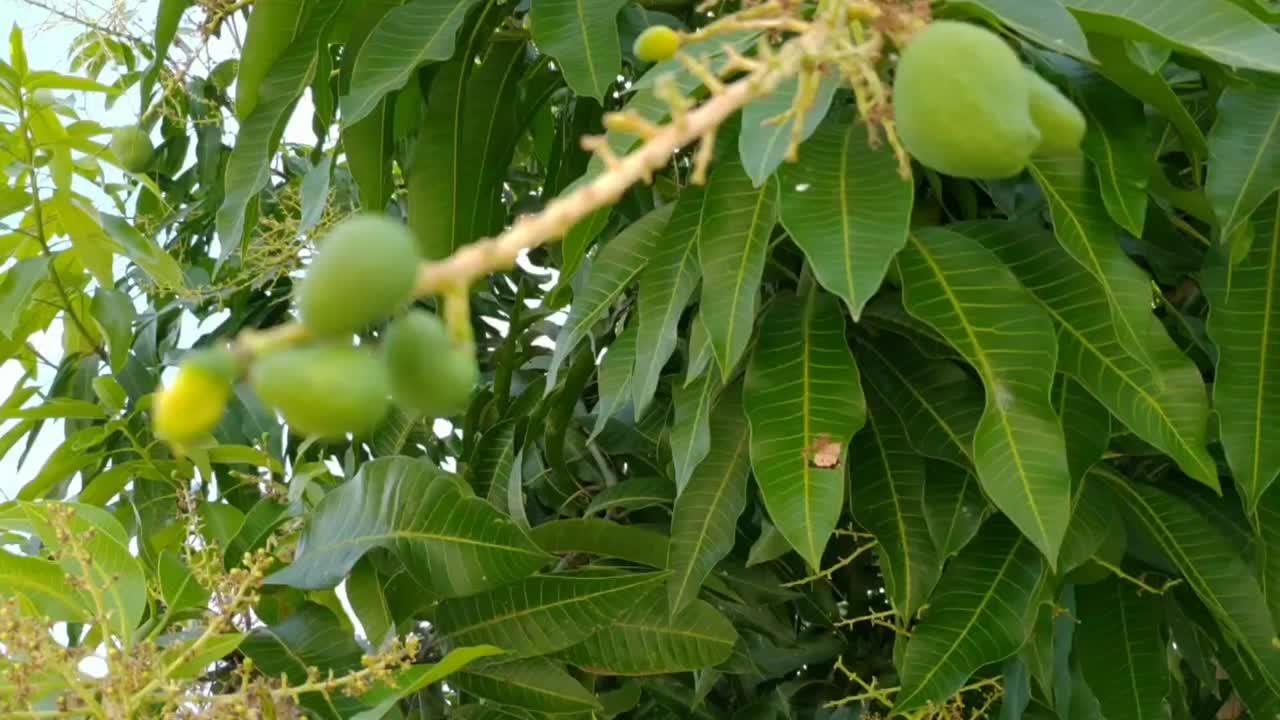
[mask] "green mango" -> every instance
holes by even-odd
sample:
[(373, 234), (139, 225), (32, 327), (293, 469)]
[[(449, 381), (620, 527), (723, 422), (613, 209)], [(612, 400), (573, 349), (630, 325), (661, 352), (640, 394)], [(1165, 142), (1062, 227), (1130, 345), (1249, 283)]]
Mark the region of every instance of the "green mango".
[(1087, 124), (1084, 116), (1078, 107), (1055, 86), (1029, 68), (1026, 71), (1030, 93), (1030, 113), (1041, 135), (1041, 142), (1035, 153), (1064, 154), (1078, 151), (1085, 135)]
[(366, 348), (332, 345), (318, 345), (289, 349), (269, 354), (257, 359), (250, 371), (251, 386), (260, 400), (281, 413), (292, 430), (298, 434), (332, 438), (350, 433), (363, 434), (375, 428), (389, 410), (389, 384), (385, 367), (373, 353)]
[(466, 410), (472, 392), (477, 384), (479, 373), (473, 349), (469, 344), (459, 344), (452, 339), (445, 324), (433, 314), (420, 310), (414, 310), (389, 325), (383, 345), (384, 356), (390, 376), (392, 398), (401, 408), (435, 417), (455, 416)]
[(132, 173), (142, 173), (149, 169), (154, 159), (155, 153), (155, 148), (147, 132), (138, 126), (116, 128), (113, 132), (110, 147), (121, 167)]

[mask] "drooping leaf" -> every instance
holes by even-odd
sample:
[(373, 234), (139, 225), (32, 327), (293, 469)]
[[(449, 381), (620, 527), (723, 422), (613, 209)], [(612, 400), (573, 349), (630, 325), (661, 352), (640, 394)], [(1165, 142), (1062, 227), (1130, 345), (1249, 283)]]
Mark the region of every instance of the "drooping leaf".
[(610, 574), (587, 572), (532, 577), (482, 594), (447, 600), (438, 605), (434, 624), (455, 643), (494, 645), (508, 651), (514, 659), (545, 655), (570, 647), (584, 640), (598, 629), (609, 625), (634, 605), (637, 595), (664, 578), (666, 573)]
[(850, 505), (854, 518), (877, 538), (882, 571), (889, 597), (895, 610), (904, 623), (909, 622), (927, 601), (941, 572), (942, 564), (930, 533), (924, 507), (926, 480), (924, 460), (915, 454), (908, 441), (900, 420), (874, 385), (869, 385), (867, 391), (868, 410), (866, 426), (854, 437), (850, 450)]
[(1068, 464), (1074, 486), (1079, 483), (1089, 468), (1103, 457), (1108, 448), (1111, 437), (1111, 417), (1105, 407), (1078, 382), (1066, 376), (1060, 376), (1056, 379), (1053, 394), (1053, 404), (1063, 426), (1068, 458)]
[(68, 581), (66, 571), (56, 562), (35, 557), (28, 557), (5, 551), (0, 551), (0, 579), (11, 595), (30, 607), (36, 613), (53, 621), (82, 622), (90, 619), (91, 611), (77, 591)]
[(1106, 313), (1106, 301), (1096, 282), (1049, 237), (1030, 228), (985, 224), (966, 225), (963, 231), (997, 254), (1051, 315), (1058, 326), (1059, 368), (1080, 382), (1135, 434), (1171, 455), (1187, 474), (1210, 487), (1217, 487), (1217, 470), (1206, 448), (1208, 409), (1203, 380), (1193, 363), (1173, 346), (1162, 330), (1147, 337), (1149, 355), (1160, 364), (1154, 368), (1129, 354), (1122, 346), (1113, 325), (1097, 321), (1100, 313)]
[(813, 290), (803, 298), (788, 296), (775, 298), (762, 324), (759, 340), (748, 368), (742, 396), (751, 429), (750, 452), (752, 470), (773, 523), (814, 570), (820, 567), (822, 554), (843, 508), (848, 442), (864, 423), (866, 411), (858, 369), (846, 340), (843, 314), (835, 297)]
[(622, 58), (616, 18), (626, 0), (539, 0), (531, 5), (530, 16), (533, 38), (540, 48), (555, 58), (564, 73), (568, 85), (579, 95), (594, 98), (603, 104), (607, 90), (619, 72)]
[(601, 707), (596, 697), (566, 671), (562, 665), (544, 658), (531, 658), (512, 662), (499, 662), (471, 666), (454, 676), (451, 683), (468, 693), (501, 704), (536, 712), (553, 714), (587, 712)]
[[(360, 205), (367, 210), (377, 212), (383, 208), (390, 193), (392, 152), (394, 147), (393, 103), (391, 97), (383, 97), (366, 116), (355, 122), (347, 122), (345, 116), (341, 133), (342, 145), (347, 157), (347, 163), (360, 193)], [(364, 4), (354, 16), (347, 41), (344, 47), (340, 69), (340, 79), (343, 96), (349, 95), (357, 58), (373, 30), (390, 11), (399, 6), (399, 0), (375, 0)]]
[[(323, 672), (332, 671), (338, 674), (358, 668), (363, 654), (359, 646), (343, 627), (330, 609), (314, 603), (306, 603), (296, 612), (278, 624), (266, 625), (256, 628), (240, 642), (239, 649), (266, 675), (276, 677), (285, 676), (292, 684), (300, 684), (306, 681), (309, 666), (318, 668)], [(301, 702), (310, 712), (328, 720), (348, 718), (363, 707), (356, 699), (337, 693), (312, 692), (301, 695)]]
[(924, 510), (929, 532), (940, 555), (946, 559), (961, 551), (976, 535), (990, 511), (990, 507), (981, 489), (979, 481), (971, 471), (952, 464), (934, 460), (925, 460), (926, 478), (924, 493)]
[(1213, 387), (1215, 411), (1218, 417), (1220, 438), (1237, 487), (1251, 513), (1280, 473), (1280, 446), (1269, 440), (1280, 417), (1280, 202), (1273, 198), (1257, 212), (1253, 225), (1253, 239), (1246, 253), (1234, 260), (1232, 246), (1218, 246), (1210, 252), (1203, 275), (1203, 286), (1210, 303), (1208, 330), (1217, 348), (1217, 370)]
[(293, 564), (269, 577), (268, 582), (307, 589), (331, 587), (339, 583), (359, 558), (376, 546), (391, 549), (429, 588), (445, 596), (471, 594), (528, 576), (549, 559), (513, 522), (482, 499), (462, 494), (455, 479), (443, 474), (427, 461), (393, 456), (367, 462), (355, 478), (327, 494), (312, 513)]
[(1082, 477), (1075, 479), (1071, 509), (1071, 521), (1065, 536), (1059, 561), (1060, 572), (1066, 573), (1086, 563), (1117, 533), (1124, 535), (1124, 525), (1117, 501), (1105, 484), (1096, 476), (1087, 473)]
[(1168, 717), (1164, 704), (1170, 689), (1165, 643), (1162, 634), (1159, 605), (1151, 595), (1141, 596), (1137, 589), (1118, 577), (1099, 583), (1077, 587), (1076, 592), (1079, 623), (1075, 633), (1074, 645), (1084, 677), (1108, 720), (1142, 720)]
[(708, 332), (717, 365), (723, 378), (728, 381), (745, 351), (752, 332), (758, 303), (757, 298), (765, 263), (768, 240), (776, 220), (777, 186), (773, 179), (755, 189), (740, 163), (727, 159), (718, 165), (709, 179), (703, 206), (701, 227), (698, 237), (698, 250), (703, 279), (700, 316)]
[(454, 648), (437, 663), (424, 665), (414, 665), (393, 676), (394, 686), (383, 682), (359, 696), (359, 700), (370, 708), (351, 716), (350, 720), (384, 720), (400, 700), (448, 677), (478, 660), (501, 654), (501, 650), (495, 647), (483, 646)]
[(675, 474), (675, 480), (678, 494), (682, 493), (711, 448), (710, 420), (712, 406), (721, 389), (721, 379), (716, 373), (706, 373), (693, 384), (673, 389), (674, 418), (670, 434), (671, 451)]
[(727, 618), (706, 602), (696, 599), (679, 613), (671, 613), (663, 590), (655, 589), (632, 601), (627, 611), (580, 643), (569, 648), (558, 655), (570, 663), (593, 673), (621, 675), (648, 675), (696, 670), (716, 666), (728, 658), (739, 636)]
[(599, 366), (598, 375), (599, 400), (595, 410), (596, 416), (590, 439), (594, 439), (605, 427), (608, 420), (618, 413), (630, 400), (637, 347), (637, 324), (633, 321), (618, 336), (610, 346)]
[(668, 540), (664, 535), (638, 527), (595, 518), (571, 518), (544, 523), (532, 529), (531, 535), (538, 545), (549, 552), (560, 554), (577, 553), (622, 559), (660, 569), (667, 568)]
[(904, 302), (909, 312), (928, 323), (962, 353), (982, 378), (986, 391), (986, 406), (974, 436), (974, 458), (980, 482), (995, 504), (1054, 562), (1067, 525), (1070, 484), (1062, 429), (1049, 401), (1057, 350), (1052, 321), (996, 257), (973, 240), (949, 230), (926, 227), (915, 234), (898, 260), (904, 283)]
[(1048, 570), (1042, 555), (1010, 522), (994, 518), (946, 569), (932, 598), (925, 618), (914, 630), (903, 661), (902, 687), (895, 702), (894, 711), (903, 713), (947, 699), (982, 666), (1001, 661), (1015, 653), (1027, 638)]
[(705, 194), (701, 186), (686, 188), (675, 202), (674, 210), (649, 262), (640, 273), (637, 304), (639, 325), (632, 396), (637, 414), (643, 414), (658, 387), (661, 372), (676, 347), (678, 324), (682, 313), (692, 296), (699, 278), (698, 243)]
[[(738, 150), (741, 162), (757, 188), (771, 177), (787, 158), (793, 161), (798, 157), (788, 158), (788, 151), (793, 141), (802, 142), (812, 135), (826, 115), (839, 84), (837, 73), (827, 73), (816, 79), (806, 75), (803, 81), (796, 77), (786, 79), (771, 93), (750, 103), (743, 108), (742, 123), (738, 136)], [(795, 114), (787, 116), (781, 123), (776, 121), (791, 109), (801, 88), (802, 81), (804, 94), (812, 100), (804, 114), (803, 121), (798, 129)]]
[(798, 163), (781, 171), (781, 222), (808, 258), (815, 276), (821, 285), (844, 300), (855, 320), (859, 318), (865, 305), (879, 288), (894, 257), (905, 245), (913, 206), (913, 187), (898, 176), (896, 159), (887, 148), (870, 148), (864, 125), (848, 117), (826, 121), (805, 145)]
[(653, 507), (665, 507), (671, 505), (675, 498), (675, 490), (670, 481), (660, 477), (632, 477), (614, 486), (607, 488), (595, 497), (585, 511), (588, 515), (609, 510), (633, 511)]
[(718, 563), (732, 550), (736, 537), (737, 522), (747, 503), (747, 482), (750, 471), (750, 430), (743, 408), (740, 388), (735, 386), (724, 393), (716, 404), (709, 423), (709, 452), (706, 459), (698, 466), (677, 498), (673, 513), (668, 565), (672, 572), (667, 589), (668, 604), (674, 617), (694, 602), (704, 581)]
[(341, 109), (344, 125), (349, 126), (371, 113), (385, 95), (404, 86), (416, 68), (426, 62), (444, 60), (453, 55), (457, 32), (470, 9), (476, 4), (477, 0), (411, 0), (383, 16), (360, 47), (352, 73), (349, 94), (342, 98)]
[(1206, 192), (1218, 221), (1220, 237), (1228, 241), (1250, 221), (1250, 217), (1266, 198), (1280, 188), (1280, 83), (1271, 78), (1251, 76), (1252, 84), (1228, 86), (1218, 101), (1218, 116), (1209, 137), (1209, 169)]

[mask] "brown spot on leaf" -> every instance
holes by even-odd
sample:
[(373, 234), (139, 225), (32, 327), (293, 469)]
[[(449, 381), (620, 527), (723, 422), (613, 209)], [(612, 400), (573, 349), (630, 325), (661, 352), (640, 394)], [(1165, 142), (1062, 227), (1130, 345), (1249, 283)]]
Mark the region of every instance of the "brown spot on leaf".
[(824, 434), (817, 437), (806, 451), (806, 458), (811, 466), (822, 469), (839, 468), (843, 447), (842, 443), (833, 441), (829, 435)]

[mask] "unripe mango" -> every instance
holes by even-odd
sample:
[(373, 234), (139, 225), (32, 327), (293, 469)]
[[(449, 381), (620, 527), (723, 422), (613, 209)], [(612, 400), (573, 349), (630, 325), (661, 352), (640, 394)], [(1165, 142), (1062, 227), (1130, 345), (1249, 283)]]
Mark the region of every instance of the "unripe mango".
[(264, 403), (280, 412), (292, 430), (298, 434), (332, 438), (351, 433), (361, 434), (372, 430), (384, 417), (389, 407), (387, 370), (374, 354), (364, 348), (333, 345), (318, 345), (284, 350), (259, 358), (252, 367), (250, 377), (253, 390)]
[(1041, 135), (1041, 143), (1036, 149), (1036, 153), (1059, 154), (1069, 153), (1079, 149), (1087, 128), (1085, 117), (1078, 107), (1055, 86), (1028, 67), (1026, 71), (1030, 93), (1030, 110), (1032, 118)]
[(633, 52), (636, 58), (644, 62), (660, 62), (668, 59), (675, 55), (681, 44), (681, 39), (678, 33), (671, 28), (663, 25), (655, 25), (647, 28), (635, 39), (633, 46)]
[(383, 345), (384, 356), (390, 375), (392, 398), (402, 408), (435, 417), (453, 416), (464, 412), (480, 375), (471, 344), (460, 344), (453, 341), (445, 324), (433, 314), (422, 310), (414, 310), (389, 325)]
[(295, 293), (303, 325), (315, 336), (349, 336), (390, 315), (408, 299), (414, 285), (419, 257), (415, 249), (415, 239), (403, 224), (383, 216), (363, 215), (346, 220), (331, 230), (323, 240)]
[(224, 348), (211, 348), (192, 352), (184, 358), (173, 383), (156, 394), (152, 406), (153, 429), (157, 437), (179, 446), (186, 445), (201, 439), (213, 432), (224, 414), (236, 377), (236, 363), (230, 351)]
[(1028, 75), (1015, 52), (992, 32), (970, 24), (951, 21), (935, 21), (917, 34), (902, 52), (894, 82), (894, 105), (897, 128), (904, 146), (920, 163), (946, 174), (963, 178), (1005, 178), (1020, 174), (1042, 137), (1031, 117)]
[(122, 167), (131, 173), (143, 173), (151, 166), (155, 153), (154, 147), (147, 132), (141, 128), (136, 126), (118, 128), (113, 131), (110, 147)]

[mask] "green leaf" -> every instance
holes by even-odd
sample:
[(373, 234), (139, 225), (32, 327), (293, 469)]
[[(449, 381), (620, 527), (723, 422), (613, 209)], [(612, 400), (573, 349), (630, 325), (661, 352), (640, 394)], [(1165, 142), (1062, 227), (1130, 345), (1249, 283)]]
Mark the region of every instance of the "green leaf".
[(1050, 574), (1041, 554), (1008, 522), (994, 518), (965, 550), (948, 565), (932, 597), (926, 617), (913, 631), (902, 665), (902, 687), (895, 702), (894, 711), (903, 714), (931, 703), (940, 703), (961, 687), (977, 669), (1013, 655), (1027, 639), (1042, 587)]
[(99, 219), (104, 230), (120, 248), (123, 254), (136, 264), (156, 283), (164, 289), (180, 289), (186, 285), (182, 266), (153, 239), (146, 237), (124, 218), (108, 214), (100, 214)]
[(1064, 4), (1072, 10), (1086, 30), (1092, 30), (1136, 40), (1171, 44), (1177, 49), (1205, 56), (1227, 65), (1280, 73), (1280, 37), (1264, 23), (1227, 0), (1149, 0), (1137, 3), (1126, 0), (1064, 0)]
[(877, 540), (881, 568), (890, 600), (902, 623), (907, 625), (927, 601), (941, 572), (942, 564), (929, 530), (924, 509), (926, 478), (924, 461), (911, 448), (901, 421), (875, 386), (869, 384), (867, 392), (868, 410), (866, 426), (854, 437), (850, 452), (850, 509), (858, 523), (869, 530)]
[(1108, 720), (1144, 720), (1168, 717), (1165, 700), (1170, 688), (1165, 642), (1162, 635), (1161, 609), (1158, 601), (1152, 595), (1140, 595), (1137, 589), (1119, 578), (1111, 578), (1103, 582), (1079, 587), (1076, 591), (1078, 625), (1075, 633), (1074, 646), (1084, 677)]
[(143, 73), (139, 84), (144, 112), (151, 101), (152, 90), (162, 68), (172, 42), (176, 35), (183, 13), (193, 4), (193, 0), (159, 0), (157, 10), (154, 45), (155, 49), (154, 58)]
[(1220, 629), (1244, 661), (1257, 668), (1258, 682), (1266, 686), (1274, 694), (1280, 693), (1280, 654), (1275, 650), (1276, 632), (1263, 593), (1235, 544), (1189, 503), (1158, 488), (1131, 482), (1111, 472), (1095, 470), (1121, 500), (1132, 527), (1141, 528), (1179, 571), (1212, 615)]
[(631, 398), (632, 379), (637, 351), (637, 324), (632, 322), (620, 333), (610, 345), (598, 368), (598, 390), (599, 398), (595, 411), (595, 422), (589, 439), (593, 439), (603, 431), (608, 421), (624, 407)]
[(1092, 60), (1084, 34), (1076, 20), (1063, 5), (1061, 0), (1044, 0), (1040, 2), (1029, 3), (1022, 0), (948, 0), (947, 5), (965, 7), (977, 11), (981, 15), (995, 18), (1016, 31), (1038, 43), (1057, 52), (1064, 53), (1086, 61)]
[[(349, 169), (358, 188), (361, 208), (373, 212), (382, 211), (390, 193), (392, 178), (392, 152), (394, 148), (393, 98), (384, 96), (366, 116), (355, 122), (347, 122), (344, 115), (341, 139)], [(360, 12), (352, 13), (349, 35), (344, 46), (339, 70), (342, 95), (349, 95), (356, 61), (369, 36), (380, 21), (393, 9), (400, 5), (399, 0), (373, 0), (361, 4)]]
[(588, 274), (582, 289), (576, 296), (556, 344), (550, 367), (547, 372), (547, 388), (555, 387), (559, 369), (580, 341), (588, 335), (595, 323), (604, 318), (611, 307), (642, 271), (651, 257), (674, 208), (669, 205), (651, 211), (633, 223), (602, 247)]
[(187, 655), (186, 650), (191, 647), (192, 642), (185, 642), (167, 647), (161, 657), (161, 661), (167, 664), (176, 662), (174, 669), (165, 675), (172, 680), (181, 680), (193, 678), (206, 674), (210, 669), (210, 665), (226, 657), (237, 650), (246, 636), (239, 632), (213, 634), (209, 640), (198, 647), (193, 655)]
[(271, 97), (269, 92), (264, 92), (263, 86), (266, 79), (287, 51), (291, 42), (298, 38), (306, 23), (310, 3), (305, 0), (264, 0), (256, 3), (250, 12), (236, 72), (235, 105), (236, 116), (243, 122), (260, 103), (263, 96)]
[(9, 594), (29, 605), (37, 617), (44, 616), (53, 621), (82, 622), (89, 620), (91, 615), (86, 599), (68, 581), (66, 571), (56, 562), (34, 557), (27, 557), (0, 550), (0, 579)]
[[(838, 74), (832, 71), (816, 79), (805, 75), (804, 83), (813, 82), (813, 87), (804, 87), (805, 95), (811, 95), (811, 103), (806, 109), (801, 127), (796, 131), (796, 117), (790, 114), (781, 122), (775, 121), (791, 109), (801, 88), (799, 76), (793, 76), (784, 80), (769, 94), (753, 101), (743, 108), (741, 127), (738, 136), (738, 150), (741, 162), (756, 188), (765, 183), (785, 160), (795, 161), (799, 155), (788, 157), (792, 142), (801, 143), (811, 136), (826, 116), (840, 82)], [(815, 152), (816, 148), (806, 145), (806, 152)]]
[(599, 709), (600, 705), (595, 696), (569, 674), (561, 664), (542, 658), (530, 659), (471, 666), (466, 670), (455, 675), (451, 682), (463, 691), (498, 704), (512, 706), (536, 712), (553, 714), (583, 712)]
[[(280, 623), (257, 627), (240, 643), (239, 650), (254, 662), (257, 670), (270, 677), (286, 677), (291, 685), (307, 682), (309, 666), (318, 668), (323, 672), (332, 671), (337, 675), (359, 668), (363, 652), (330, 609), (313, 603), (306, 603), (296, 612)], [(302, 704), (312, 713), (328, 720), (337, 720), (352, 716), (363, 707), (357, 700), (339, 693), (312, 692), (301, 695)]]
[(1049, 402), (1057, 345), (1051, 320), (997, 258), (973, 240), (952, 231), (938, 228), (922, 228), (899, 257), (907, 310), (929, 324), (963, 354), (984, 381), (987, 403), (974, 437), (974, 458), (981, 484), (995, 503), (1054, 563), (1068, 522), (1070, 483), (1062, 428)]
[(1144, 104), (1095, 72), (1078, 63), (1068, 61), (1056, 64), (1056, 68), (1066, 72), (1072, 95), (1089, 123), (1083, 146), (1084, 152), (1094, 166), (1102, 199), (1110, 217), (1119, 225), (1134, 236), (1141, 237), (1147, 211), (1152, 152)]
[(1108, 448), (1111, 438), (1110, 415), (1104, 406), (1076, 381), (1061, 374), (1056, 380), (1052, 401), (1063, 426), (1068, 458), (1068, 465), (1074, 485), (1078, 484), (1092, 465), (1102, 459)]
[(618, 558), (660, 569), (667, 568), (668, 542), (667, 537), (653, 531), (596, 518), (571, 518), (544, 523), (532, 529), (531, 534), (537, 544), (549, 552), (560, 554), (577, 553)]
[(172, 613), (192, 608), (203, 610), (207, 608), (210, 593), (199, 583), (185, 563), (169, 550), (165, 550), (160, 553), (157, 568), (161, 591), (168, 612)]
[(846, 342), (844, 314), (834, 296), (813, 290), (803, 299), (792, 296), (776, 297), (763, 321), (758, 342), (748, 367), (742, 397), (751, 428), (750, 454), (752, 470), (773, 523), (812, 568), (818, 569), (828, 540), (834, 530), (843, 507), (848, 442), (864, 423), (866, 410), (857, 366)]
[(663, 477), (631, 477), (616, 485), (605, 489), (594, 498), (584, 513), (588, 515), (613, 509), (625, 511), (633, 511), (653, 507), (668, 507), (674, 502), (675, 494), (672, 484)]
[(1210, 303), (1208, 330), (1217, 348), (1217, 370), (1213, 387), (1215, 411), (1218, 417), (1220, 438), (1237, 486), (1250, 512), (1255, 511), (1261, 498), (1280, 473), (1280, 446), (1270, 440), (1280, 419), (1280, 353), (1276, 352), (1280, 336), (1280, 203), (1273, 197), (1257, 214), (1253, 223), (1253, 240), (1246, 254), (1234, 261), (1231, 246), (1217, 246), (1208, 255), (1202, 284)]
[(1064, 574), (1083, 565), (1095, 556), (1117, 534), (1123, 539), (1125, 529), (1118, 503), (1108, 488), (1097, 476), (1086, 473), (1083, 477), (1077, 478), (1073, 490), (1071, 509), (1071, 519), (1059, 559), (1059, 571)]
[(696, 599), (704, 581), (734, 547), (737, 523), (747, 503), (747, 487), (750, 470), (750, 430), (744, 413), (740, 389), (736, 386), (723, 394), (711, 414), (708, 457), (696, 469), (676, 500), (673, 514), (668, 566), (673, 571), (667, 587), (667, 598), (673, 615), (680, 613)]
[(685, 610), (671, 614), (664, 591), (656, 589), (633, 600), (625, 613), (580, 643), (559, 654), (566, 661), (589, 672), (616, 675), (648, 675), (698, 670), (716, 666), (728, 659), (739, 636), (728, 619), (706, 602), (695, 599)]
[(776, 220), (777, 184), (773, 179), (756, 189), (737, 160), (723, 160), (712, 172), (707, 186), (698, 241), (699, 257), (703, 279), (700, 316), (709, 334), (714, 355), (722, 377), (728, 380), (745, 351), (753, 329), (757, 306), (757, 296), (763, 274), (769, 238)]
[(82, 208), (70, 193), (58, 193), (45, 204), (44, 208), (52, 214), (57, 224), (70, 240), (74, 254), (102, 286), (113, 286), (112, 257), (112, 244), (96, 219), (97, 210)]
[(50, 260), (46, 255), (19, 260), (4, 271), (0, 284), (0, 332), (12, 339), (21, 322), (24, 311), (28, 309), (33, 295), (37, 289), (48, 276)]
[(92, 316), (103, 330), (109, 351), (110, 365), (113, 372), (119, 372), (124, 368), (133, 340), (132, 324), (137, 316), (136, 308), (127, 294), (109, 287), (99, 287), (94, 292), (90, 307)]
[[(499, 493), (505, 493), (507, 481), (512, 471), (515, 453), (515, 442), (516, 420), (507, 420), (488, 428), (480, 438), (468, 466), (466, 476), (477, 495), (492, 500)], [(501, 505), (495, 503), (495, 507), (501, 509)]]
[(448, 59), (454, 54), (457, 32), (470, 9), (476, 4), (477, 0), (411, 0), (386, 13), (361, 45), (352, 71), (349, 93), (340, 100), (344, 126), (350, 126), (372, 112), (385, 95), (402, 87), (408, 82), (412, 73), (423, 63)]
[(513, 522), (480, 498), (463, 496), (455, 478), (443, 474), (427, 461), (393, 456), (364, 463), (356, 477), (326, 495), (313, 511), (293, 564), (269, 577), (267, 582), (307, 589), (329, 588), (339, 583), (359, 558), (376, 546), (389, 549), (434, 591), (446, 596), (471, 594), (526, 577), (549, 559)]
[(346, 581), (346, 591), (351, 608), (364, 631), (366, 638), (372, 647), (379, 648), (395, 630), (396, 623), (386, 596), (386, 589), (383, 577), (377, 570), (370, 556), (364, 556), (354, 565)]
[(1111, 319), (1122, 344), (1129, 353), (1149, 364), (1153, 364), (1149, 338), (1154, 332), (1164, 332), (1152, 312), (1151, 278), (1124, 251), (1119, 242), (1119, 232), (1106, 210), (1082, 155), (1069, 156), (1036, 156), (1029, 167), (1049, 202), (1057, 240), (1069, 254), (1094, 277), (1110, 308)]
[(722, 387), (720, 377), (714, 373), (706, 373), (692, 385), (674, 388), (672, 392), (674, 409), (674, 420), (669, 433), (677, 494), (683, 493), (700, 464), (704, 461), (711, 447), (710, 421), (712, 406)]
[(554, 57), (564, 74), (567, 84), (578, 95), (594, 98), (604, 104), (609, 86), (613, 83), (621, 68), (622, 58), (616, 16), (627, 0), (537, 0), (531, 4), (530, 17), (534, 42), (545, 52)]
[(265, 187), (269, 179), (270, 163), (295, 103), (311, 82), (317, 67), (319, 50), (342, 4), (341, 0), (318, 0), (311, 9), (304, 25), (290, 44), (270, 66), (261, 85), (260, 98), (242, 118), (235, 145), (228, 158), (224, 174), (224, 199), (217, 213), (217, 233), (222, 246), (220, 261), (224, 261), (240, 248), (246, 230), (246, 216), (259, 191)]
[(898, 176), (898, 164), (889, 149), (870, 147), (865, 126), (849, 117), (825, 122), (804, 146), (798, 163), (781, 171), (781, 222), (797, 244), (803, 250), (819, 284), (844, 300), (855, 320), (860, 319), (863, 308), (879, 288), (895, 255), (905, 246), (913, 205), (913, 187)]
[(443, 601), (437, 608), (434, 624), (456, 644), (484, 643), (498, 646), (520, 658), (545, 655), (567, 648), (584, 640), (597, 630), (610, 624), (635, 604), (636, 594), (665, 578), (666, 573), (608, 574), (586, 572), (532, 577), (483, 594)]
[(1172, 456), (1187, 474), (1212, 488), (1218, 488), (1216, 467), (1206, 448), (1208, 405), (1203, 381), (1195, 365), (1174, 346), (1162, 330), (1147, 337), (1149, 353), (1161, 366), (1149, 366), (1123, 349), (1113, 325), (1097, 320), (1107, 314), (1105, 298), (1096, 281), (1077, 264), (1046, 233), (1017, 224), (967, 224), (963, 230), (998, 255), (1051, 315), (1058, 326), (1059, 369), (1075, 378), (1136, 435)]
[(411, 666), (394, 677), (395, 685), (381, 684), (362, 694), (359, 699), (364, 705), (373, 706), (351, 716), (349, 720), (384, 720), (402, 698), (408, 697), (450, 676), (480, 659), (499, 655), (503, 652), (494, 646), (482, 646), (454, 648), (437, 663)]
[(1219, 99), (1217, 119), (1209, 135), (1209, 171), (1205, 190), (1219, 224), (1219, 236), (1225, 243), (1250, 222), (1250, 217), (1266, 198), (1280, 188), (1280, 83), (1274, 79), (1252, 76), (1255, 84), (1227, 86)]
[[(698, 243), (705, 193), (701, 186), (690, 186), (680, 193), (669, 221), (652, 254), (652, 258), (640, 273), (637, 304), (639, 325), (632, 395), (637, 416), (642, 415), (649, 405), (658, 386), (661, 373), (677, 344), (679, 320), (695, 289), (699, 278)], [(680, 466), (677, 462), (677, 484), (681, 486)]]
[(892, 340), (890, 335), (873, 342), (860, 342), (857, 348), (861, 371), (875, 383), (901, 418), (913, 447), (923, 455), (952, 463), (961, 468), (971, 468), (973, 464), (973, 435), (984, 409), (983, 388), (964, 370), (952, 361), (925, 358), (906, 341)]

